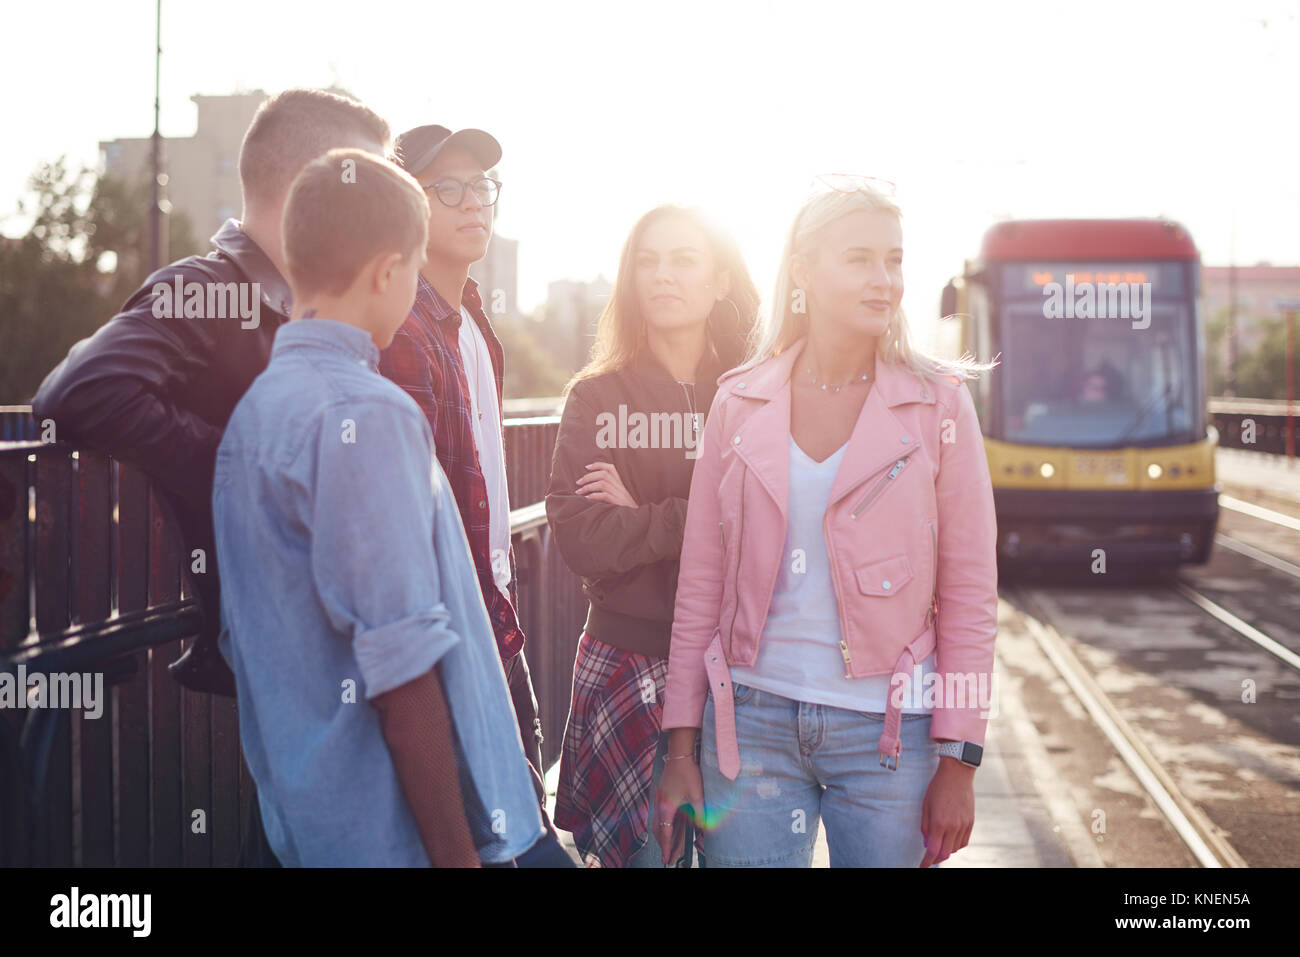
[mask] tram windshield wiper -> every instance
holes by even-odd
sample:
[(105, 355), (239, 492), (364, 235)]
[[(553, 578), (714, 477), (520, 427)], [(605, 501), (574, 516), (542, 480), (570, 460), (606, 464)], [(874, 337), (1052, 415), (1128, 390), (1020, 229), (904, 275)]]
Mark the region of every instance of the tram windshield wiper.
[(1129, 426), (1115, 441), (1123, 442), (1132, 436), (1153, 411), (1167, 406), (1168, 399), (1175, 393), (1176, 389), (1174, 382), (1168, 382), (1160, 394), (1147, 401), (1139, 411), (1133, 422)]

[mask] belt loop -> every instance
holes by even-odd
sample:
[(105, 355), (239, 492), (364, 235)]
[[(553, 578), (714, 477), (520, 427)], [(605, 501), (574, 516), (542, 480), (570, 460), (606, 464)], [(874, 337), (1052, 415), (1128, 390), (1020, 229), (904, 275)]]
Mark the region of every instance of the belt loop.
[(884, 727), (878, 746), (881, 766), (893, 771), (897, 770), (901, 754), (901, 708), (894, 703), (893, 675), (904, 674), (910, 686), (915, 662), (912, 651), (908, 648), (903, 651), (895, 665), (887, 698)]

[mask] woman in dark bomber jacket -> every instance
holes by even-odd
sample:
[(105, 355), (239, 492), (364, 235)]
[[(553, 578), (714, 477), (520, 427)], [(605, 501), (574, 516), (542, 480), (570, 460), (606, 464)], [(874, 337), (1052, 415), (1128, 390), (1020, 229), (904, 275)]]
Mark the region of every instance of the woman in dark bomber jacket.
[[(694, 459), (719, 376), (744, 361), (760, 298), (734, 242), (696, 210), (663, 205), (640, 217), (624, 246), (613, 293), (600, 319), (591, 360), (569, 384), (546, 500), (548, 519), (565, 563), (582, 578), (590, 609), (577, 651), (571, 707), (563, 744), (555, 824), (574, 833), (576, 846), (590, 866), (662, 866), (660, 842), (649, 838), (660, 823), (649, 821), (653, 792), (669, 756), (661, 721), (680, 550)], [(681, 866), (690, 866), (690, 840)]]

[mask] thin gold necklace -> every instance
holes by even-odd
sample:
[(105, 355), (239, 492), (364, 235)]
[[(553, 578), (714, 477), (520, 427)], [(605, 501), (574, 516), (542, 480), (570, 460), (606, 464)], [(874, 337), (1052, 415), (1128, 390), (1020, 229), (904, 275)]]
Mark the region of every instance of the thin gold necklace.
[(832, 393), (838, 393), (842, 389), (856, 382), (869, 382), (874, 377), (867, 373), (863, 373), (853, 376), (845, 382), (837, 385), (833, 385), (824, 381), (820, 382), (812, 367), (808, 366), (805, 371), (811, 376), (812, 384), (819, 387), (823, 391), (828, 391)]

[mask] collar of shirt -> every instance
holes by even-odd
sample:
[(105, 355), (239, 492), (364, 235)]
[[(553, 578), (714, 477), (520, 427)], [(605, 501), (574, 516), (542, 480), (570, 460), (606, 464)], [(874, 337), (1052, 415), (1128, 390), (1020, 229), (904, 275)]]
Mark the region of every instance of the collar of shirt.
[[(418, 275), (416, 296), (413, 309), (421, 310), (436, 322), (451, 321), (454, 328), (459, 328), (461, 317), (460, 307), (448, 303), (424, 275)], [(462, 293), (462, 305), (479, 322), (486, 322), (486, 316), (483, 311), (477, 283), (472, 277), (467, 277)]]
[(289, 285), (259, 245), (243, 231), (241, 223), (232, 218), (227, 220), (211, 239), (212, 245), (234, 262), (248, 280), (259, 284), (263, 304), (283, 316), (289, 316), (291, 312), (292, 297)]
[(293, 348), (321, 349), (343, 355), (348, 358), (361, 361), (373, 371), (378, 372), (379, 352), (369, 333), (339, 320), (316, 318), (301, 318), (287, 323), (277, 331), (272, 349), (272, 356)]

